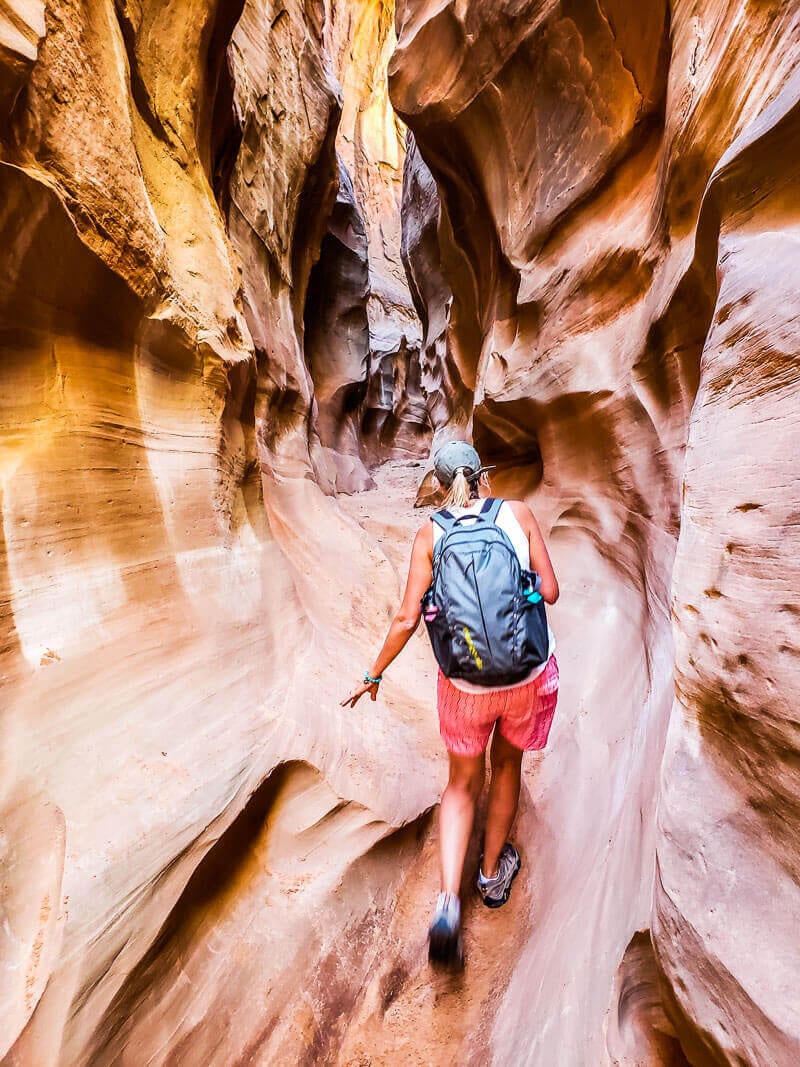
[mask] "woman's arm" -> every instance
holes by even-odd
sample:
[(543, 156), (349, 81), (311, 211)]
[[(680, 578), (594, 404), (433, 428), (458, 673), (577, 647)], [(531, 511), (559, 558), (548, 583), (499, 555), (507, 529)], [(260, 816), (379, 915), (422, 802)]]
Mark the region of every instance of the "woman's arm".
[(553, 604), (559, 599), (559, 588), (551, 560), (538, 524), (533, 514), (526, 504), (517, 501), (508, 502), (526, 534), (528, 535), (531, 567), (541, 578), (540, 592), (546, 603)]
[[(433, 536), (432, 525), (429, 521), (418, 532), (414, 540), (405, 592), (400, 608), (391, 623), (383, 645), (368, 673), (377, 679), (403, 649), (417, 628), (421, 617), (420, 602), (432, 579)], [(377, 697), (378, 685), (364, 682), (349, 696), (340, 705), (354, 707), (362, 695), (369, 691), (373, 702)]]

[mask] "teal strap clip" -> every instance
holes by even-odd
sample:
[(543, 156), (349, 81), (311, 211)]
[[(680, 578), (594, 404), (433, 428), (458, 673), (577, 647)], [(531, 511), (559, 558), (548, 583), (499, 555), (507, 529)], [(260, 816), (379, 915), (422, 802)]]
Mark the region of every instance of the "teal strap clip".
[(526, 582), (530, 582), (530, 587), (523, 595), (528, 602), (533, 605), (538, 604), (543, 598), (539, 591), (541, 584), (541, 576), (537, 573), (533, 571), (523, 571), (523, 577)]

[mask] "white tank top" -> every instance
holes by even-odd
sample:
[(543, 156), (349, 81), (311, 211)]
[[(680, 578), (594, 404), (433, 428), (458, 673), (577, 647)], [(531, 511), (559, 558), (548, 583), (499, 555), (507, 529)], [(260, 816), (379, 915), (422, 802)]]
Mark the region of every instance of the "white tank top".
[[(496, 524), (507, 534), (523, 568), (530, 569), (530, 552), (528, 538), (507, 502), (503, 502), (497, 515)], [(484, 693), (515, 688), (529, 683), (543, 672), (555, 649), (555, 639), (548, 622), (548, 631), (549, 643), (547, 660), (541, 665), (533, 669), (529, 675), (521, 681), (507, 686), (488, 687), (476, 685), (462, 679), (451, 678), (449, 680), (453, 686), (461, 691), (475, 693)], [(477, 514), (485, 504), (485, 499), (479, 499), (465, 508), (453, 507), (448, 509), (456, 518), (469, 514)], [(434, 548), (445, 531), (433, 521), (433, 542)]]

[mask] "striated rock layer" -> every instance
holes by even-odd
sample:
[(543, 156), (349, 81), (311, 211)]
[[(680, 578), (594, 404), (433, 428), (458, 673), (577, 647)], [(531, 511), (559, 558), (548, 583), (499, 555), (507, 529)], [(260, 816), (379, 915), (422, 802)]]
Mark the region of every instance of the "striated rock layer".
[[(432, 4), (411, 0), (398, 6), (398, 48), (390, 71), (393, 102), (414, 133), (420, 159), (410, 155), (413, 182), (422, 185), (429, 167), (442, 200), (436, 243), (415, 241), (411, 277), (445, 278), (422, 293), (422, 322), (436, 322), (441, 352), (432, 369), (443, 383), (452, 367), (473, 399), (469, 428), (486, 455), (499, 463), (498, 488), (526, 495), (549, 532), (563, 593), (556, 615), (563, 680), (561, 715), (551, 753), (531, 784), (542, 823), (534, 868), (539, 918), (500, 1004), (491, 1042), (497, 1063), (674, 1062), (673, 1032), (692, 1063), (793, 1064), (800, 1058), (800, 1018), (792, 991), (800, 978), (792, 924), (798, 912), (797, 777), (796, 449), (796, 302), (789, 279), (795, 238), (798, 17), (794, 6), (776, 1), (743, 10), (735, 4), (593, 2)], [(647, 1022), (625, 993), (630, 937), (650, 926), (669, 1025)], [(446, 424), (466, 425), (454, 389), (445, 387)], [(431, 223), (412, 201), (421, 234)]]

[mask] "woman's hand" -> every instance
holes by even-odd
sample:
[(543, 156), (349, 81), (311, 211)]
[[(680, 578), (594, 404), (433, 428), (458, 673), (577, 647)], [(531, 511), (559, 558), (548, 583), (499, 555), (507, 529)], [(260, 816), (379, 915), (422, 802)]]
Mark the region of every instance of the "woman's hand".
[(412, 550), (408, 577), (402, 605), (391, 623), (382, 648), (362, 684), (340, 703), (342, 707), (354, 707), (360, 698), (369, 691), (372, 702), (377, 700), (378, 682), (369, 682), (368, 678), (378, 679), (405, 646), (417, 628), (421, 617), (420, 602), (432, 579), (432, 560), (433, 544), (432, 523), (427, 522), (416, 534)]
[(340, 702), (340, 706), (345, 707), (349, 705), (352, 709), (362, 696), (369, 692), (373, 702), (377, 700), (378, 687), (379, 683), (369, 683), (365, 681), (362, 685), (357, 688), (350, 696)]

